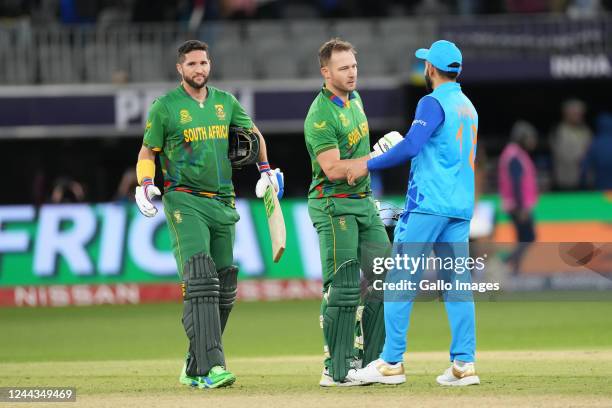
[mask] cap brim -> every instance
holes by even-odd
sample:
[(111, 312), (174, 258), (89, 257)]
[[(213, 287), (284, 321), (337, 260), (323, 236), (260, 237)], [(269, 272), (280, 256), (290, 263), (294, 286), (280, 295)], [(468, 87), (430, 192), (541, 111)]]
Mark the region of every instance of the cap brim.
[(421, 48), (423, 49), (419, 49), (415, 52), (415, 56), (420, 59), (425, 60), (427, 59), (429, 51), (429, 49), (427, 49)]

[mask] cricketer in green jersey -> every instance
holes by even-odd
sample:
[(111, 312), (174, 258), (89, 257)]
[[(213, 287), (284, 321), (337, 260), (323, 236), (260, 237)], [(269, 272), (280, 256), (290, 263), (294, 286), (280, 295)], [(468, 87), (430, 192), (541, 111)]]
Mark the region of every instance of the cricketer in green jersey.
[(137, 175), (140, 186), (136, 187), (136, 201), (141, 212), (150, 218), (158, 212), (151, 199), (161, 193), (153, 183), (155, 172), (155, 154), (159, 155), (164, 181), (163, 203), (174, 254), (181, 279), (184, 304), (182, 322), (189, 341), (189, 350), (180, 378), (181, 383), (202, 388), (215, 388), (231, 385), (236, 377), (226, 369), (222, 335), (237, 294), (237, 267), (232, 265), (235, 224), (239, 219), (234, 203), (231, 162), (228, 156), (228, 138), (230, 126), (252, 129), (259, 139), (258, 166), (262, 176), (256, 187), (256, 194), (262, 198), (267, 186), (272, 185), (279, 195), (282, 193), (283, 177), (279, 169), (271, 170), (268, 161), (264, 139), (234, 95), (207, 85), (211, 64), (207, 45), (199, 41), (186, 41), (178, 50), (177, 70), (182, 80), (180, 85), (155, 101), (151, 107), (145, 129), (143, 144), (138, 156)]
[[(323, 275), (323, 296), (320, 319), (324, 337), (324, 348), (326, 356), (323, 373), (320, 382), (320, 386), (350, 386), (363, 384), (352, 379), (351, 374), (360, 363), (365, 365), (379, 357), (384, 341), (383, 303), (372, 297), (370, 291), (361, 300), (360, 279), (360, 268), (368, 281), (373, 276), (365, 270), (372, 265), (370, 258), (374, 256), (385, 256), (389, 248), (389, 240), (371, 194), (369, 177), (365, 177), (353, 186), (346, 182), (348, 164), (353, 160), (370, 154), (369, 127), (362, 100), (356, 90), (357, 72), (356, 52), (350, 43), (337, 39), (333, 39), (323, 44), (319, 51), (319, 57), (324, 86), (311, 105), (304, 124), (305, 139), (312, 166), (312, 180), (308, 196), (309, 215), (318, 234)], [(379, 142), (375, 147), (375, 155), (388, 149), (395, 141), (388, 143)], [(356, 315), (359, 315), (362, 338), (355, 336)]]

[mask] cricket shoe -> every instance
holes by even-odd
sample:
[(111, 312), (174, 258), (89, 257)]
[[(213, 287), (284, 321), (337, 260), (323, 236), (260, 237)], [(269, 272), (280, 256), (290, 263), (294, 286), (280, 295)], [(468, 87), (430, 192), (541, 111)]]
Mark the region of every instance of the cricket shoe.
[(323, 369), (323, 370), (319, 384), (322, 387), (345, 387), (358, 386), (365, 385), (365, 383), (354, 379), (353, 374), (357, 371), (354, 369), (350, 369), (347, 375), (344, 380), (340, 381), (334, 381), (332, 376), (330, 375), (327, 367)]
[(443, 386), (461, 386), (476, 385), (480, 384), (479, 378), (476, 374), (474, 362), (466, 363), (467, 362), (454, 361), (451, 366), (441, 375), (436, 378), (437, 383)]
[(219, 388), (232, 385), (236, 380), (236, 376), (232, 373), (228, 371), (222, 366), (213, 366), (206, 376), (190, 376), (186, 374), (187, 363), (185, 361), (179, 380), (181, 384), (188, 385), (193, 387), (209, 389), (210, 388)]
[(402, 362), (398, 362), (394, 364), (390, 364), (379, 358), (371, 362), (364, 368), (355, 371), (351, 376), (352, 380), (360, 381), (367, 384), (376, 383), (396, 385), (406, 382), (406, 377), (404, 371), (404, 367)]

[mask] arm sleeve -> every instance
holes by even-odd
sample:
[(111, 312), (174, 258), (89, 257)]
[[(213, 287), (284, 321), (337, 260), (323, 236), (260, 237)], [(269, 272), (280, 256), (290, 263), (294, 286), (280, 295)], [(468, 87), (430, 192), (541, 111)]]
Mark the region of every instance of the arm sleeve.
[(513, 192), (514, 194), (517, 209), (523, 209), (523, 199), (521, 187), (521, 181), (523, 174), (523, 170), (522, 166), (520, 162), (516, 157), (510, 161), (509, 166), (509, 171), (511, 179)]
[(333, 124), (323, 115), (312, 114), (307, 116), (304, 126), (305, 139), (307, 144), (311, 149), (315, 157), (327, 150), (334, 149), (338, 149), (338, 141)]
[(441, 106), (437, 100), (430, 96), (425, 96), (418, 103), (415, 114), (415, 118), (409, 130), (402, 141), (385, 153), (375, 158), (368, 160), (367, 164), (369, 171), (385, 169), (396, 166), (407, 162), (417, 155), (422, 147), (436, 130), (444, 121), (444, 112)]
[(166, 107), (161, 102), (157, 100), (151, 106), (145, 128), (143, 143), (143, 145), (155, 151), (160, 151), (163, 149), (164, 141), (164, 135), (169, 126), (168, 127), (169, 118)]
[(251, 129), (254, 127), (253, 122), (249, 115), (246, 112), (243, 107), (233, 95), (231, 95), (232, 103), (232, 110), (231, 125), (241, 127), (247, 129)]

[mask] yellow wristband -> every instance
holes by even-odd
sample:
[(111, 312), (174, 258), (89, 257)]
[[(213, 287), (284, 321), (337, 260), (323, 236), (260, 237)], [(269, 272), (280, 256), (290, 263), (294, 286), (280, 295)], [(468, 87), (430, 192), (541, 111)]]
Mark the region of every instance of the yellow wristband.
[(136, 169), (138, 184), (141, 186), (143, 179), (147, 178), (154, 179), (155, 173), (155, 161), (148, 159), (138, 160), (136, 167)]

